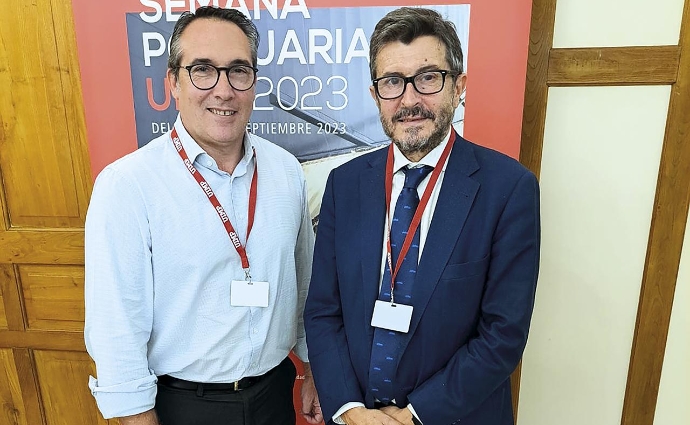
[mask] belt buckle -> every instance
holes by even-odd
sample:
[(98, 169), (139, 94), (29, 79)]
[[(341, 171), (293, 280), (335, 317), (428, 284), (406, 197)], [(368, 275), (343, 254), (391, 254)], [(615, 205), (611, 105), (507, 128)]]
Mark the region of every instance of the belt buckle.
[(239, 381), (235, 381), (234, 384), (234, 391), (239, 391)]

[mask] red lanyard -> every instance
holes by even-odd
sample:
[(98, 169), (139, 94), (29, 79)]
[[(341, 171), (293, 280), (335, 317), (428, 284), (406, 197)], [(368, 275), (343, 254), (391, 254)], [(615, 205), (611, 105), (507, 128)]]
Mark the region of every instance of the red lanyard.
[[(230, 220), (227, 214), (209, 185), (201, 174), (194, 166), (183, 147), (175, 127), (171, 133), (171, 138), (174, 146), (186, 167), (195, 179), (210, 201), (222, 222), (228, 234), (232, 244), (240, 256), (243, 268), (247, 279), (251, 278), (250, 274), (249, 261), (245, 249), (242, 245)], [(257, 172), (258, 166), (256, 162), (256, 155), (254, 150), (255, 165), (251, 183), (248, 211), (247, 241), (253, 226), (256, 206), (257, 192)]]
[[(439, 159), (435, 167), (411, 222), (396, 262), (395, 268), (393, 268), (392, 261), (390, 235), (390, 225), (387, 223), (386, 229), (387, 249), (386, 257), (391, 276), (391, 303), (394, 303), (394, 290), (395, 278), (404, 259), (411, 245), (415, 233), (421, 221), (421, 218), (430, 198), (436, 183), (441, 173), (442, 167), (449, 155), (455, 140), (455, 132), (451, 131), (450, 138)], [(385, 182), (387, 219), (390, 219), (390, 208), (392, 189), (394, 158), (393, 143), (389, 147), (386, 168), (386, 178)]]

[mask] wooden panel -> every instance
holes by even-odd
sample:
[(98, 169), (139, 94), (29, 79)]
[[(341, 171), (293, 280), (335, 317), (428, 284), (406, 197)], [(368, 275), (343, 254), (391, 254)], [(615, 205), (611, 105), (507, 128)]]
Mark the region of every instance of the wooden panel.
[(653, 425), (654, 416), (675, 289), (690, 198), (690, 144), (688, 138), (690, 134), (690, 0), (686, 0), (682, 22), (680, 43), (681, 51), (677, 82), (672, 86), (670, 103), (654, 209), (639, 304), (635, 335), (631, 355), (626, 392), (622, 415), (622, 425)]
[(46, 425), (72, 425), (79, 424), (108, 425), (109, 422), (114, 425), (116, 421), (105, 421), (98, 411), (96, 405), (87, 385), (89, 375), (95, 375), (95, 367), (86, 353), (50, 351), (35, 351), (34, 355), (39, 384), (43, 401), (43, 408), (45, 413)]
[(53, 330), (82, 331), (84, 326), (84, 270), (82, 266), (69, 266), (23, 265), (18, 268), (21, 286), (23, 293), (28, 329), (33, 330)]
[(24, 315), (21, 307), (22, 303), (20, 299), (15, 270), (12, 265), (0, 264), (0, 302), (0, 324), (0, 328), (12, 330), (24, 330)]
[(657, 46), (652, 47), (590, 48), (570, 48), (552, 49), (549, 56), (547, 82), (549, 86), (635, 85), (650, 84), (671, 84), (676, 82), (680, 51), (679, 46)]
[[(79, 60), (76, 39), (72, 1), (50, 0), (53, 11), (54, 34), (59, 62), (63, 65), (58, 69), (62, 84), (63, 106), (67, 120), (68, 142), (73, 153), (71, 157), (73, 173), (75, 179), (80, 221), (82, 227), (93, 185), (87, 141)], [(57, 146), (61, 146), (60, 140)]]
[(19, 379), (17, 374), (12, 350), (6, 349), (0, 349), (0, 407), (0, 424), (17, 425), (29, 425), (26, 418), (26, 413), (20, 388)]
[(0, 232), (0, 263), (30, 263), (53, 264), (84, 264), (84, 231), (25, 231), (12, 231)]
[(65, 94), (74, 89), (64, 86), (73, 82), (63, 78), (75, 69), (62, 55), (65, 50), (64, 37), (56, 37), (62, 28), (53, 26), (53, 11), (49, 0), (38, 0), (30, 3), (13, 1), (3, 7), (3, 12), (0, 16), (0, 61), (3, 65), (0, 74), (0, 115), (2, 119), (0, 162), (8, 215), (12, 227), (33, 227), (66, 228), (83, 226), (86, 195), (83, 183), (85, 170), (75, 158), (82, 153), (73, 151), (71, 138), (79, 135), (79, 125), (70, 125), (65, 106)]

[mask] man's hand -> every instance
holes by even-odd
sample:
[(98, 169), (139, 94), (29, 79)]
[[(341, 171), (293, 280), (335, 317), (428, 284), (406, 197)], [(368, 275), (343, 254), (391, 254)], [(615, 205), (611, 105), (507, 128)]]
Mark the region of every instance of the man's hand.
[(340, 416), (347, 425), (402, 425), (402, 423), (380, 410), (374, 409), (367, 409), (364, 407), (356, 407), (346, 411)]
[(120, 424), (123, 425), (159, 425), (159, 424), (155, 410), (151, 409), (151, 410), (144, 412), (140, 414), (129, 416), (119, 418)]
[(304, 419), (311, 424), (320, 424), (323, 420), (323, 416), (313, 378), (310, 367), (308, 363), (304, 363), (304, 367), (305, 377), (301, 389), (302, 412), (301, 413)]
[(412, 412), (407, 408), (399, 408), (393, 405), (391, 406), (387, 406), (379, 409), (384, 413), (395, 419), (404, 425), (413, 425)]

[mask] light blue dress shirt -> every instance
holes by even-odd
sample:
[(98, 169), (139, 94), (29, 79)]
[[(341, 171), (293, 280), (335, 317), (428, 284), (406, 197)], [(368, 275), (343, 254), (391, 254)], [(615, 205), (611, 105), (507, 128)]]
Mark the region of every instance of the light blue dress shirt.
[[(269, 282), (269, 307), (236, 307), (230, 305), (231, 281), (245, 279), (240, 260), (217, 213), (178, 155), (167, 133), (105, 168), (97, 178), (87, 214), (85, 238), (86, 266), (85, 298), (86, 304), (85, 340), (88, 352), (95, 361), (98, 379), (90, 378), (89, 385), (104, 418), (133, 415), (154, 408), (156, 392), (156, 376), (166, 374), (185, 380), (201, 382), (233, 382), (244, 377), (261, 375), (278, 365), (293, 350), (302, 361), (308, 361), (302, 314), (310, 277), (314, 237), (308, 211), (306, 185), (300, 163), (284, 149), (254, 135), (246, 134), (244, 142), (244, 155), (232, 174), (220, 170), (213, 159), (190, 137), (178, 117), (176, 127), (187, 154), (214, 191), (247, 251), (253, 280)], [(255, 220), (248, 242), (246, 233), (250, 183), (255, 165), (258, 166), (258, 191)], [(256, 152), (256, 163), (252, 156), (252, 147)]]

